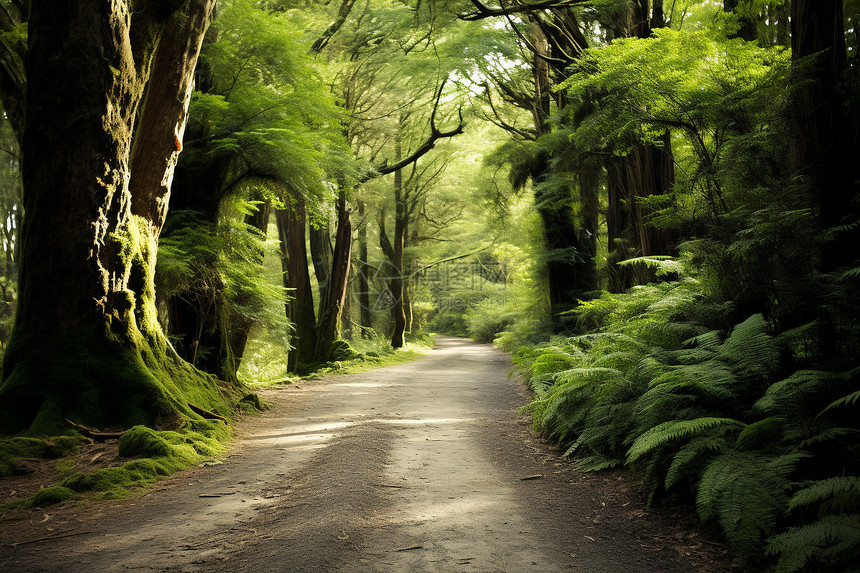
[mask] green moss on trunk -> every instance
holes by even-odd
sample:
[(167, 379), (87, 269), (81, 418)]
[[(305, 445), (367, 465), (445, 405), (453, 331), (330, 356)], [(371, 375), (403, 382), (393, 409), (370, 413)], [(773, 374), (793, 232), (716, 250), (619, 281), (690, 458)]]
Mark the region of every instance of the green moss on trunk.
[(231, 389), (219, 385), (216, 379), (194, 369), (175, 355), (162, 338), (148, 341), (139, 333), (132, 340), (121, 340), (94, 329), (15, 337), (7, 351), (4, 372), (7, 378), (0, 391), (0, 433), (24, 432), (31, 435), (51, 435), (68, 430), (67, 419), (94, 428), (118, 427), (125, 428), (138, 424), (175, 428), (185, 419), (201, 419), (188, 408), (188, 402), (224, 416), (230, 416), (233, 397)]

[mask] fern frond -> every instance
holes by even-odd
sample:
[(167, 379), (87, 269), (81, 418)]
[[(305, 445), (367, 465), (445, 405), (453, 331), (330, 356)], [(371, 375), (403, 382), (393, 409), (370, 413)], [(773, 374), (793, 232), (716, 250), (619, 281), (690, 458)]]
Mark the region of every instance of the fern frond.
[(623, 462), (622, 460), (609, 458), (596, 454), (577, 459), (573, 466), (579, 471), (584, 472), (598, 472), (618, 468)]
[(781, 360), (781, 354), (778, 342), (769, 332), (770, 326), (761, 314), (756, 314), (736, 326), (730, 335), (719, 348), (717, 354), (721, 360), (732, 365), (732, 369), (741, 380), (765, 379), (779, 368)]
[(650, 429), (635, 439), (627, 455), (627, 462), (631, 464), (643, 456), (668, 443), (691, 436), (707, 433), (713, 437), (720, 437), (729, 433), (742, 430), (746, 425), (742, 422), (729, 418), (704, 417), (691, 420), (673, 421), (666, 422)]
[(848, 436), (853, 436), (855, 440), (860, 434), (860, 429), (840, 427), (829, 428), (799, 443), (799, 447), (806, 449), (814, 445), (824, 442)]
[(843, 407), (856, 405), (860, 397), (860, 390), (859, 390), (842, 397), (834, 401), (822, 410), (817, 416), (821, 416), (833, 409)]
[(754, 411), (782, 415), (788, 418), (807, 414), (813, 399), (821, 394), (827, 389), (838, 385), (846, 380), (848, 373), (838, 373), (816, 370), (798, 370), (785, 379), (770, 385), (763, 396), (753, 406)]
[(749, 424), (738, 436), (735, 443), (735, 448), (742, 451), (747, 450), (751, 450), (760, 446), (778, 443), (784, 428), (786, 421), (783, 417), (772, 416), (759, 421)]
[(714, 352), (716, 352), (722, 342), (722, 338), (719, 331), (713, 330), (688, 339), (683, 342), (683, 346), (689, 348), (697, 348)]
[(775, 570), (779, 573), (798, 573), (809, 570), (810, 566), (823, 565), (835, 571), (854, 572), (860, 571), (860, 515), (856, 514), (842, 514), (827, 516), (813, 523), (794, 528), (773, 538), (768, 545), (767, 554), (780, 557)]
[(653, 255), (645, 257), (638, 257), (616, 262), (620, 266), (634, 266), (641, 263), (651, 268), (655, 269), (657, 276), (665, 276), (671, 274), (682, 274), (685, 269), (683, 263), (670, 256)]
[(642, 353), (637, 351), (623, 350), (624, 351), (613, 352), (594, 358), (592, 363), (592, 367), (599, 368), (611, 368), (617, 370), (626, 370), (636, 365), (642, 357)]
[[(694, 462), (703, 463), (710, 457), (706, 454), (722, 454), (729, 448), (725, 439), (708, 437), (695, 437), (677, 451), (666, 474), (664, 484), (667, 491), (671, 490), (680, 480), (692, 472), (686, 471)], [(698, 472), (692, 476), (694, 480), (698, 478)]]
[(661, 375), (652, 381), (651, 388), (660, 387), (667, 391), (693, 393), (705, 397), (710, 397), (720, 400), (725, 400), (735, 397), (736, 376), (724, 365), (715, 361), (710, 361), (704, 363), (670, 367)]
[(597, 367), (586, 367), (582, 368), (573, 368), (557, 372), (555, 376), (557, 383), (562, 384), (574, 383), (579, 381), (584, 382), (600, 382), (612, 379), (618, 379), (622, 377), (623, 373), (615, 368)]
[(820, 505), (822, 514), (845, 513), (860, 513), (860, 477), (854, 476), (840, 476), (817, 481), (794, 494), (789, 503), (789, 510), (793, 510), (803, 506)]
[(806, 453), (797, 451), (777, 456), (771, 456), (758, 453), (733, 451), (715, 458), (708, 466), (699, 483), (696, 502), (700, 517), (704, 520), (717, 518), (732, 550), (740, 561), (744, 562), (756, 557), (763, 541), (773, 533), (778, 517), (784, 513), (787, 505), (786, 491), (792, 486), (789, 478), (800, 461), (808, 457)]

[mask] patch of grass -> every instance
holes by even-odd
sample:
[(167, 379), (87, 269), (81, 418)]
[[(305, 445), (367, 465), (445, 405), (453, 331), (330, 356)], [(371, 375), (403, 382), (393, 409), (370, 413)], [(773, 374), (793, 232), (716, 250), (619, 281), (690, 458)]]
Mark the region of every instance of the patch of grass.
[(399, 364), (419, 359), (425, 355), (427, 349), (420, 347), (416, 348), (408, 346), (383, 355), (376, 354), (372, 351), (347, 360), (331, 362), (319, 368), (306, 378), (317, 378), (326, 374), (350, 374)]

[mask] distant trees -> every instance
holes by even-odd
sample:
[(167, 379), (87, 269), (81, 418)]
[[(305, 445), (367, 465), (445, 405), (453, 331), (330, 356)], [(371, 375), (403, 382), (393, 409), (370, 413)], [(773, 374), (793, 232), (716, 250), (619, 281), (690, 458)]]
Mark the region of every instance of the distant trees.
[[(581, 16), (574, 7), (582, 2), (547, 3), (533, 7), (526, 3), (515, 3), (500, 9), (491, 9), (476, 1), (473, 10), (461, 13), (460, 18), (467, 21), (504, 18), (514, 34), (508, 36), (515, 46), (509, 54), (496, 53), (480, 54), (471, 61), (473, 68), (463, 72), (484, 87), (483, 101), (485, 117), (509, 132), (515, 138), (528, 143), (527, 152), (512, 155), (510, 178), (515, 187), (523, 187), (531, 180), (535, 195), (535, 205), (543, 222), (549, 302), (554, 316), (575, 305), (598, 287), (595, 265), (597, 232), (597, 178), (587, 158), (576, 148), (553, 133), (560, 127), (551, 120), (552, 115), (565, 109), (569, 101), (552, 90), (552, 86), (567, 78), (567, 68), (575, 62), (590, 43), (583, 30)], [(501, 112), (494, 98), (526, 111), (530, 115), (531, 125), (521, 128)], [(523, 15), (524, 21), (518, 23), (510, 17), (514, 14)]]

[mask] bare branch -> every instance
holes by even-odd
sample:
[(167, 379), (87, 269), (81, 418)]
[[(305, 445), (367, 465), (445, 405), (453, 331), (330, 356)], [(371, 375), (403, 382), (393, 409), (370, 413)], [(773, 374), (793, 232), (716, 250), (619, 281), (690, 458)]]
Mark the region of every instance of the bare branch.
[(439, 106), (441, 97), (446, 81), (443, 81), (436, 92), (434, 104), (430, 119), (430, 126), (431, 132), (427, 139), (413, 152), (405, 158), (391, 165), (385, 163), (375, 168), (375, 176), (385, 175), (397, 171), (410, 164), (415, 162), (434, 148), (438, 140), (453, 137), (463, 132), (465, 125), (462, 114), (462, 108), (458, 110), (458, 115), (459, 119), (458, 124), (454, 129), (447, 131), (440, 131), (435, 124), (435, 119)]
[(355, 0), (342, 0), (342, 2), (336, 18), (323, 33), (313, 44), (309, 51), (310, 54), (315, 55), (320, 53), (345, 22), (351, 11), (354, 4)]
[(456, 15), (460, 20), (474, 21), (492, 17), (505, 16), (521, 13), (552, 8), (558, 8), (569, 7), (588, 3), (591, 0), (545, 0), (541, 2), (517, 4), (505, 7), (495, 8), (490, 8), (483, 4), (478, 0), (471, 0), (476, 9), (475, 11)]

